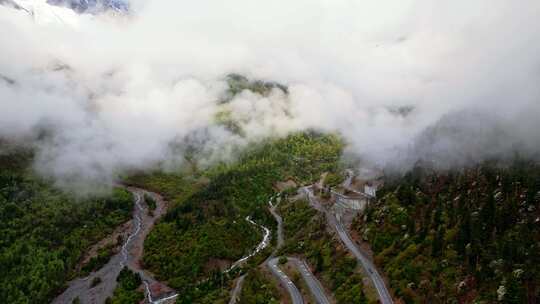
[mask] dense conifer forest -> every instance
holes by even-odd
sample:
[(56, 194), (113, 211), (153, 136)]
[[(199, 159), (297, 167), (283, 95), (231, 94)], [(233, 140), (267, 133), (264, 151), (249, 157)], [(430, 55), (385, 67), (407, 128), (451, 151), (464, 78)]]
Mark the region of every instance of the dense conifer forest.
[(537, 303), (540, 299), (540, 166), (533, 162), (517, 160), (509, 164), (487, 162), (471, 168), (457, 171), (438, 172), (419, 166), (403, 177), (390, 179), (380, 194), (381, 198), (370, 206), (365, 216), (357, 218), (355, 228), (372, 247), (376, 255), (375, 260), (388, 276), (392, 287), (398, 297), (409, 303)]

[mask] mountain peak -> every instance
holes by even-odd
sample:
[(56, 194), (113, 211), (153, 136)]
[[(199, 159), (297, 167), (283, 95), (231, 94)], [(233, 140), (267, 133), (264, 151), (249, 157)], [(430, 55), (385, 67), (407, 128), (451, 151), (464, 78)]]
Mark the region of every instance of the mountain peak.
[(47, 3), (53, 5), (67, 7), (79, 13), (97, 13), (108, 10), (112, 10), (122, 12), (127, 12), (129, 8), (128, 2), (123, 0), (47, 0)]

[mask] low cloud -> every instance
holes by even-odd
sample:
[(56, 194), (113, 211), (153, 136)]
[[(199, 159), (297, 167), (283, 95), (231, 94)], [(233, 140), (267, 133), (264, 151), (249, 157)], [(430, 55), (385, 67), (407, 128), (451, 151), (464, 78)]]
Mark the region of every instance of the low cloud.
[[(0, 138), (35, 138), (38, 171), (65, 184), (74, 180), (112, 181), (116, 173), (131, 169), (146, 169), (159, 163), (174, 166), (182, 162), (185, 141), (199, 144), (199, 152), (206, 162), (235, 155), (235, 151), (251, 141), (307, 128), (340, 132), (349, 143), (348, 152), (378, 166), (397, 163), (406, 167), (420, 159), (431, 159), (447, 166), (465, 164), (495, 156), (507, 156), (519, 150), (533, 156), (540, 151), (539, 119), (540, 41), (539, 22), (540, 4), (536, 1), (453, 1), (449, 3), (434, 3), (423, 1), (273, 1), (261, 3), (243, 0), (233, 2), (205, 1), (131, 1), (128, 14), (109, 11), (98, 15), (78, 14), (67, 8), (52, 6), (43, 1), (22, 1), (26, 10), (0, 5)], [(227, 93), (226, 76), (230, 73), (239, 73), (250, 78), (281, 82), (288, 86), (288, 95), (276, 89), (269, 94), (241, 93), (225, 105), (220, 102)], [(216, 123), (216, 114), (227, 110), (245, 131), (241, 136)]]

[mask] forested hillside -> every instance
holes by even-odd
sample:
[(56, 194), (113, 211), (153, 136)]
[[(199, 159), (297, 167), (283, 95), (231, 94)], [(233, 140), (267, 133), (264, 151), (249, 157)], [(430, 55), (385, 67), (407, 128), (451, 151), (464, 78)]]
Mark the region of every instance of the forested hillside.
[(132, 194), (123, 190), (114, 190), (111, 196), (80, 199), (54, 188), (50, 183), (35, 176), (28, 167), (32, 158), (31, 153), (18, 150), (16, 154), (0, 155), (0, 303), (48, 303), (63, 287), (67, 280), (71, 278), (75, 266), (88, 247), (110, 233), (117, 225), (128, 220), (133, 206)]
[(371, 244), (376, 256), (376, 261), (385, 271), (396, 294), (407, 303), (539, 303), (540, 296), (540, 166), (535, 163), (517, 160), (510, 165), (487, 163), (466, 170), (438, 173), (418, 167), (403, 177), (392, 181), (380, 193), (381, 199), (370, 206), (365, 217), (358, 218), (355, 229)]
[[(270, 227), (276, 226), (267, 209), (267, 201), (275, 192), (274, 186), (276, 182), (291, 179), (300, 184), (310, 182), (319, 177), (323, 171), (336, 171), (342, 148), (341, 139), (332, 135), (323, 135), (311, 132), (291, 135), (282, 139), (269, 140), (265, 143), (256, 144), (241, 154), (237, 160), (231, 163), (218, 165), (201, 173), (209, 182), (198, 189), (186, 188), (191, 194), (187, 197), (181, 193), (170, 192), (175, 205), (155, 228), (146, 240), (144, 262), (146, 267), (155, 273), (160, 280), (168, 281), (171, 287), (179, 290), (181, 297), (178, 302), (189, 303), (195, 301), (202, 303), (211, 303), (227, 297), (228, 291), (220, 289), (222, 284), (218, 266), (228, 264), (238, 259), (253, 249), (262, 238), (262, 232), (244, 219), (248, 214), (257, 222)], [(159, 175), (138, 176), (135, 181), (140, 185), (152, 185), (154, 190), (159, 191), (159, 185), (163, 183), (163, 191), (167, 192), (169, 188), (166, 176)], [(170, 178), (178, 180), (177, 176), (171, 175)], [(203, 280), (208, 277), (216, 280)]]
[(540, 304), (540, 0), (454, 0), (450, 1), (392, 0), (171, 1), (164, 0), (0, 0), (0, 304)]
[(261, 268), (255, 268), (248, 272), (244, 283), (238, 303), (241, 304), (276, 304), (280, 303), (281, 295), (278, 290), (277, 283), (273, 277), (268, 273), (265, 274)]

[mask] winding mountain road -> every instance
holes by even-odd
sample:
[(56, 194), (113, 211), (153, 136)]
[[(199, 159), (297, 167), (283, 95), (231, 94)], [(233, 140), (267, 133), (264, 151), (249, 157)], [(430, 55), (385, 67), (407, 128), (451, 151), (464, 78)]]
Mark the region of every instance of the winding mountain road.
[(288, 260), (292, 261), (293, 263), (299, 271), (307, 285), (316, 302), (320, 304), (331, 304), (327, 297), (324, 289), (321, 284), (311, 271), (305, 260), (301, 260), (297, 258), (293, 257), (288, 257)]
[[(304, 187), (300, 190), (305, 193), (311, 206), (320, 211), (324, 212), (327, 218), (329, 224), (333, 227), (344, 244), (360, 263), (369, 277), (372, 281), (377, 291), (381, 304), (393, 304), (393, 301), (384, 281), (378, 272), (375, 266), (367, 256), (352, 240), (340, 221), (338, 221), (333, 213), (326, 210), (314, 195), (311, 187)], [(350, 184), (350, 174), (345, 182)]]
[[(267, 265), (274, 275), (276, 277), (282, 282), (282, 284), (287, 290), (291, 298), (293, 304), (303, 304), (304, 302), (302, 296), (300, 292), (289, 277), (279, 268), (278, 264), (279, 258), (274, 257), (275, 253), (281, 248), (284, 242), (283, 231), (283, 221), (281, 216), (277, 213), (276, 209), (279, 203), (273, 204), (272, 203), (273, 196), (268, 202), (269, 206), (269, 210), (275, 219), (277, 223), (277, 243), (276, 248), (272, 254), (266, 262)], [(275, 199), (278, 200), (279, 196)]]
[[(277, 242), (275, 250), (266, 261), (266, 264), (271, 271), (280, 281), (287, 290), (291, 298), (293, 304), (303, 304), (304, 302), (302, 295), (299, 290), (285, 272), (280, 269), (278, 265), (279, 261), (279, 257), (274, 257), (275, 253), (282, 247), (284, 242), (283, 231), (283, 220), (276, 209), (279, 203), (280, 198), (279, 195), (276, 197), (277, 203), (272, 205), (273, 196), (269, 201), (269, 210), (277, 222)], [(306, 283), (310, 291), (317, 303), (322, 304), (328, 304), (330, 303), (321, 284), (314, 275), (305, 261), (294, 257), (287, 257), (297, 269)], [(234, 304), (238, 301), (242, 286), (246, 275), (244, 274), (238, 278), (234, 288), (231, 294), (231, 298), (228, 304)], [(245, 258), (238, 261), (239, 262), (252, 256), (268, 245), (270, 233), (268, 228), (258, 225), (266, 232), (262, 242), (254, 252)], [(238, 263), (234, 263), (227, 271), (235, 267)], [(246, 219), (256, 226), (257, 224), (252, 221), (247, 217)], [(261, 249), (258, 248), (265, 244)]]
[[(315, 300), (320, 304), (328, 304), (330, 303), (321, 284), (311, 271), (305, 261), (294, 257), (287, 257), (299, 271)], [(293, 303), (303, 303), (303, 299), (299, 290), (285, 273), (279, 268), (278, 264), (279, 258), (272, 257), (268, 260), (267, 264), (275, 276), (279, 278), (279, 279), (287, 289), (291, 297)], [(269, 210), (274, 217), (277, 223), (277, 245), (276, 252), (284, 244), (283, 230), (283, 221), (281, 216), (277, 213), (276, 209), (278, 204), (272, 205), (272, 198), (269, 202), (270, 207)]]
[(304, 302), (302, 296), (300, 292), (289, 277), (278, 267), (279, 258), (275, 257), (277, 258), (272, 258), (266, 263), (274, 275), (282, 282), (284, 286), (288, 291), (290, 295), (293, 304), (303, 304)]
[(270, 207), (269, 206), (269, 210), (272, 215), (275, 219), (277, 223), (277, 246), (276, 251), (280, 248), (281, 248), (284, 242), (283, 231), (283, 221), (281, 216), (277, 213), (276, 209), (279, 203), (280, 197), (281, 196), (277, 196), (276, 200), (278, 200), (279, 201), (275, 204), (276, 205), (272, 204), (272, 198), (270, 199), (268, 203)]
[(384, 281), (378, 272), (375, 266), (367, 256), (361, 252), (359, 248), (351, 239), (348, 233), (343, 226), (342, 223), (336, 220), (335, 227), (337, 231), (339, 236), (345, 245), (349, 250), (357, 259), (362, 265), (366, 272), (373, 282), (379, 296), (379, 298), (382, 304), (392, 304), (393, 302), (391, 295), (387, 289)]
[(240, 295), (243, 285), (246, 275), (247, 274), (242, 274), (237, 280), (234, 288), (230, 298), (229, 304), (235, 304), (239, 299)]

